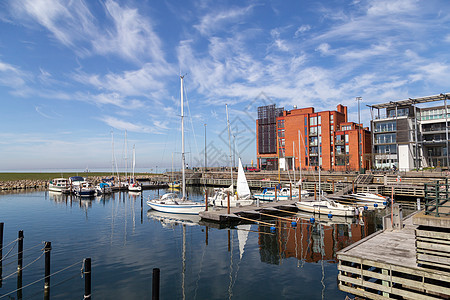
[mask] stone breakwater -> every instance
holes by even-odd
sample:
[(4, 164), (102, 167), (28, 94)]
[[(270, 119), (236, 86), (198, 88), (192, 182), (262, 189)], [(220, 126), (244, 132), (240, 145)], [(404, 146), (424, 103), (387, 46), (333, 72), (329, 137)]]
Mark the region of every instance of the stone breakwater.
[[(22, 179), (24, 180), (6, 181), (0, 181), (0, 191), (16, 190), (35, 189), (48, 189), (49, 180), (32, 180)], [(102, 177), (96, 176), (92, 176), (87, 178), (87, 180), (94, 185), (102, 181)], [(156, 176), (148, 175), (144, 175), (135, 177), (139, 180), (154, 180)]]
[(32, 189), (36, 189), (47, 188), (48, 186), (48, 181), (44, 180), (27, 180), (23, 179), (25, 180), (7, 181), (0, 181), (0, 191), (11, 190)]

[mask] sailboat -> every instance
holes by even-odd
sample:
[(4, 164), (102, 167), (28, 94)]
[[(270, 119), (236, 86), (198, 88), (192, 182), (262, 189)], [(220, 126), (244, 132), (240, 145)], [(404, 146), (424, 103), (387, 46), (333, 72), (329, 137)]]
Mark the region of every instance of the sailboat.
[(184, 96), (183, 82), (184, 76), (180, 76), (181, 82), (181, 122), (182, 144), (182, 198), (180, 199), (178, 195), (174, 193), (168, 193), (164, 194), (161, 198), (157, 199), (148, 200), (147, 203), (152, 209), (167, 213), (193, 214), (197, 214), (205, 209), (205, 205), (200, 203), (187, 200), (186, 195), (185, 163), (185, 156), (184, 133), (184, 113), (183, 94)]
[(240, 157), (239, 162), (237, 184), (237, 189), (236, 194), (233, 194), (233, 186), (226, 188), (214, 188), (215, 193), (213, 197), (209, 199), (209, 204), (220, 207), (228, 207), (228, 198), (227, 193), (231, 194), (230, 195), (230, 207), (247, 206), (253, 204), (254, 200), (251, 197), (251, 193), (249, 187), (243, 168)]
[(134, 192), (138, 192), (142, 191), (142, 185), (138, 182), (136, 181), (135, 174), (135, 145), (133, 145), (133, 153), (132, 178), (130, 183), (128, 187), (128, 190)]

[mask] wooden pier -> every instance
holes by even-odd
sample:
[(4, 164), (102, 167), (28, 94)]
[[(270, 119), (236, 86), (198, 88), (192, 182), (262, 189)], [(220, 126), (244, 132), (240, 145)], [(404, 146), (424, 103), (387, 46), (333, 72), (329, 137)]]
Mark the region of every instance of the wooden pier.
[(236, 207), (230, 207), (230, 213), (228, 213), (228, 208), (208, 208), (208, 211), (203, 211), (199, 213), (199, 214), (202, 219), (203, 220), (223, 223), (226, 222), (231, 222), (240, 220), (238, 215), (245, 215), (258, 214), (258, 212), (262, 212), (265, 210), (269, 210), (275, 212), (279, 209), (291, 211), (297, 211), (295, 204), (296, 200), (284, 200), (278, 201), (259, 203), (259, 207), (256, 203), (248, 206)]
[[(438, 218), (420, 212), (407, 218), (392, 228), (375, 233), (337, 253), (339, 276), (339, 290), (370, 299), (395, 298), (420, 299), (450, 299), (450, 227), (444, 228), (450, 224), (448, 217)], [(385, 224), (391, 223), (389, 218)]]

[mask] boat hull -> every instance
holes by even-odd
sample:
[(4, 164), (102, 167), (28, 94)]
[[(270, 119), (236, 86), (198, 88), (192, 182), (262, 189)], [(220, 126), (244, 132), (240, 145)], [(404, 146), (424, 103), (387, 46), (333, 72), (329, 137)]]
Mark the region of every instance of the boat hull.
[(358, 210), (352, 207), (344, 208), (329, 207), (326, 203), (322, 203), (325, 201), (312, 201), (310, 202), (296, 202), (295, 204), (299, 210), (308, 212), (316, 214), (330, 214), (338, 216), (346, 216), (350, 217), (357, 216), (358, 214)]
[(200, 212), (205, 210), (205, 206), (202, 204), (185, 204), (181, 203), (177, 204), (167, 204), (152, 200), (148, 200), (146, 205), (150, 206), (153, 210), (156, 210), (162, 212), (177, 214), (197, 214)]

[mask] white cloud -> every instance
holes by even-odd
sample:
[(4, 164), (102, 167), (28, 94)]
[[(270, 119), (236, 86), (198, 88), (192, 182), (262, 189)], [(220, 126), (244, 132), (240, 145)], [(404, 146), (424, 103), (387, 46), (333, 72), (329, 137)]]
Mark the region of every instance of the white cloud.
[(311, 26), (309, 25), (303, 25), (299, 27), (296, 31), (294, 35), (296, 37), (298, 37), (304, 33), (310, 30), (311, 30)]
[(195, 28), (203, 35), (212, 35), (213, 32), (219, 31), (225, 28), (229, 29), (228, 25), (239, 20), (243, 17), (247, 15), (253, 9), (253, 5), (248, 6), (240, 8), (234, 8), (226, 10), (220, 9), (214, 12), (208, 14), (202, 17), (199, 24), (192, 26)]
[(114, 117), (108, 116), (106, 116), (99, 119), (107, 125), (119, 130), (126, 130), (131, 132), (150, 133), (157, 133), (154, 129), (144, 125), (138, 124), (136, 124), (122, 120), (120, 120)]
[(412, 12), (417, 10), (417, 6), (418, 0), (377, 0), (375, 1), (371, 1), (367, 12), (368, 15), (379, 16), (379, 15), (383, 16), (395, 14), (403, 14)]
[(328, 55), (332, 53), (332, 51), (330, 51), (330, 45), (327, 43), (323, 43), (319, 45), (316, 50), (320, 52), (323, 55)]
[(162, 44), (160, 39), (153, 29), (149, 19), (139, 14), (137, 9), (126, 8), (122, 7), (117, 3), (111, 0), (107, 0), (105, 4), (106, 9), (113, 21), (114, 25), (114, 29), (109, 28), (96, 38), (92, 40), (94, 49), (100, 54), (117, 53), (123, 57), (131, 60), (135, 60), (139, 57), (149, 54), (153, 61), (164, 62), (164, 53), (162, 50)]

